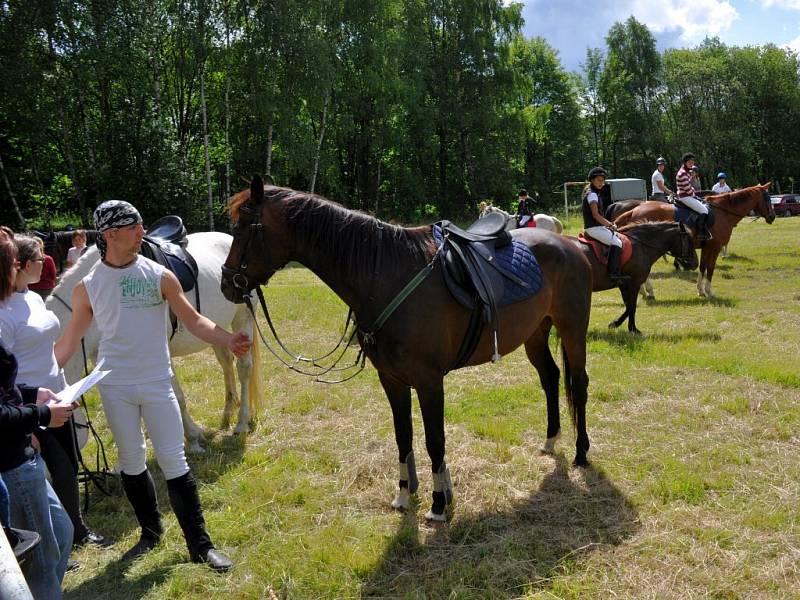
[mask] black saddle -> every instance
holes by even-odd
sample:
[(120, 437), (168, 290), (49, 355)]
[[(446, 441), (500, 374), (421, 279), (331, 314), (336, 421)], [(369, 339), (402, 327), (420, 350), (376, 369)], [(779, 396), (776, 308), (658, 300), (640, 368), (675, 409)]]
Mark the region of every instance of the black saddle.
[[(180, 216), (170, 215), (158, 220), (148, 229), (143, 239), (140, 254), (162, 265), (174, 273), (180, 283), (182, 289), (185, 293), (194, 288), (195, 292), (196, 308), (200, 313), (200, 303), (198, 279), (198, 267), (196, 261), (187, 250), (187, 233)], [(170, 310), (170, 319), (172, 326), (171, 338), (177, 330), (177, 318)]]
[(506, 218), (497, 213), (493, 213), (471, 225), (466, 231), (445, 220), (438, 224), (442, 231), (443, 245), (440, 255), (446, 281), (451, 291), (460, 288), (464, 293), (453, 293), (461, 303), (473, 310), (473, 316), (453, 369), (464, 365), (474, 350), (480, 337), (484, 322), (493, 327), (495, 351), (493, 361), (499, 360), (497, 337), (497, 313), (505, 292), (506, 281), (510, 280), (523, 287), (530, 287), (527, 283), (498, 265), (494, 257), (497, 249), (511, 244), (511, 236), (505, 229)]
[(146, 237), (152, 240), (158, 240), (159, 243), (170, 243), (179, 245), (185, 247), (187, 243), (187, 232), (181, 218), (176, 215), (167, 215), (157, 220), (147, 231)]
[(3, 526), (3, 533), (7, 538), (9, 543), (23, 573), (27, 572), (34, 551), (40, 542), (41, 538), (37, 532), (19, 529)]

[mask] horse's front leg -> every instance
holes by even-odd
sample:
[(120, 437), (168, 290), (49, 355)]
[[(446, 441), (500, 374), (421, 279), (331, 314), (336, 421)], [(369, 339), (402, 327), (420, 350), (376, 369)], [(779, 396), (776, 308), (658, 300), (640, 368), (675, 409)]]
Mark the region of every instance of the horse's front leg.
[(445, 508), (452, 503), (453, 497), (452, 483), (449, 471), (444, 459), (445, 453), (444, 403), (443, 381), (440, 375), (438, 380), (430, 383), (427, 387), (417, 387), (425, 431), (426, 448), (431, 460), (433, 479), (432, 508), (426, 514), (426, 519), (439, 522), (445, 522)]
[(398, 450), (399, 469), (399, 487), (391, 506), (399, 510), (406, 510), (410, 508), (412, 494), (416, 493), (419, 483), (417, 475), (412, 444), (413, 440), (413, 430), (411, 408), (411, 388), (407, 385), (400, 382), (385, 373), (379, 372), (379, 378), (389, 401), (392, 410), (396, 442)]
[(181, 414), (186, 444), (186, 452), (189, 454), (196, 454), (203, 453), (204, 449), (201, 444), (204, 440), (202, 430), (193, 420), (187, 410), (185, 395), (179, 382), (177, 376), (173, 374), (172, 379), (172, 386), (178, 402)]
[[(637, 304), (637, 290), (641, 286), (630, 283), (622, 288), (621, 289), (622, 297), (626, 307), (626, 310), (623, 316), (628, 315), (628, 330), (633, 333), (641, 336), (641, 332), (636, 326), (635, 320)], [(622, 321), (617, 324), (621, 325)]]
[(645, 300), (650, 301), (655, 300), (654, 290), (652, 282), (650, 276), (648, 276), (644, 283), (639, 288), (640, 293)]
[[(212, 347), (216, 357), (222, 369), (225, 388), (225, 402), (221, 426), (222, 429), (227, 429), (229, 426), (234, 407), (239, 406), (239, 398), (236, 391), (236, 384), (234, 372), (234, 355), (228, 349), (214, 345)], [(236, 433), (248, 432), (247, 420), (243, 424), (241, 421), (237, 424)], [(242, 431), (242, 425), (245, 425)]]
[(240, 403), (237, 427), (233, 430), (237, 433), (247, 433), (254, 427), (254, 417), (251, 413), (250, 380), (253, 370), (253, 360), (252, 351), (249, 351), (242, 356), (236, 359), (236, 367), (240, 385)]
[(711, 283), (715, 269), (716, 263), (718, 256), (718, 250), (716, 253), (712, 252), (709, 253), (708, 261), (707, 265), (705, 286), (704, 290), (707, 297), (711, 299), (715, 298), (715, 294), (713, 292)]

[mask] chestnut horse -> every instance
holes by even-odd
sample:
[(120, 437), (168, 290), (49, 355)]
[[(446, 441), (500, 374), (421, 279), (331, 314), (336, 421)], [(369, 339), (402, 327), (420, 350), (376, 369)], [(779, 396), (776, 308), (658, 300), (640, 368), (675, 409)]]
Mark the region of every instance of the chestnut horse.
[[(666, 253), (671, 254), (689, 269), (696, 269), (698, 265), (697, 255), (694, 250), (690, 232), (680, 223), (670, 222), (650, 222), (633, 223), (619, 229), (619, 232), (630, 238), (632, 245), (632, 254), (630, 259), (622, 268), (623, 274), (629, 277), (628, 281), (619, 286), (625, 306), (625, 310), (620, 317), (609, 324), (609, 328), (619, 327), (627, 318), (629, 331), (641, 335), (635, 324), (638, 289), (648, 277), (653, 263)], [(593, 291), (601, 291), (618, 286), (610, 281), (606, 265), (601, 264), (590, 246), (574, 238), (567, 238), (572, 240), (583, 252), (591, 264), (593, 273)]]
[[(444, 402), (443, 377), (453, 368), (472, 313), (460, 305), (449, 292), (444, 281), (432, 227), (403, 228), (348, 209), (313, 194), (265, 185), (260, 177), (255, 177), (250, 188), (232, 197), (230, 205), (234, 240), (223, 269), (222, 290), (227, 299), (241, 303), (250, 290), (269, 281), (272, 275), (292, 260), (305, 265), (326, 283), (354, 312), (360, 346), (375, 368), (392, 409), (399, 462), (399, 490), (391, 506), (406, 510), (418, 484), (412, 446), (411, 387), (417, 391), (433, 475), (432, 507), (425, 518), (443, 522), (445, 507), (452, 502), (452, 486), (445, 459)], [(558, 409), (559, 370), (547, 344), (552, 325), (559, 331), (563, 357), (566, 396), (577, 435), (575, 465), (586, 466), (589, 443), (585, 420), (588, 379), (586, 371), (586, 338), (591, 306), (591, 268), (582, 253), (565, 238), (549, 232), (528, 228), (511, 232), (511, 236), (530, 247), (544, 272), (542, 290), (532, 297), (498, 310), (499, 353), (508, 354), (523, 343), (529, 360), (536, 369), (547, 398), (548, 428), (544, 451), (552, 451), (560, 432)], [(494, 351), (492, 330), (484, 324), (477, 347), (465, 366), (491, 361)], [(382, 313), (387, 306), (394, 305), (406, 284), (431, 266), (429, 273), (384, 322)]]
[[(775, 215), (768, 192), (769, 184), (740, 189), (733, 192), (717, 195), (712, 195), (705, 198), (714, 214), (715, 222), (711, 229), (712, 238), (701, 244), (695, 232), (693, 238), (695, 248), (702, 248), (697, 283), (698, 295), (714, 298), (711, 283), (720, 249), (729, 242), (734, 227), (753, 210), (757, 216), (764, 217), (768, 225), (774, 221)], [(648, 201), (617, 218), (614, 223), (620, 227), (635, 221), (659, 221), (675, 219), (674, 206), (658, 201)]]

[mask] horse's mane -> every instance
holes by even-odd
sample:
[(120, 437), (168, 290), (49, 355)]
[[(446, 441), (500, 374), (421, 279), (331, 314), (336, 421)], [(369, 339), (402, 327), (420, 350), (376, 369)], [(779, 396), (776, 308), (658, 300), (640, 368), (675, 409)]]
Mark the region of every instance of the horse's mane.
[(719, 204), (727, 200), (730, 206), (735, 207), (748, 201), (751, 194), (755, 191), (761, 192), (761, 186), (752, 186), (729, 192), (708, 196), (704, 199), (710, 204)]
[[(90, 246), (72, 267), (64, 270), (58, 284), (53, 291), (54, 293), (63, 288), (70, 290), (70, 293), (75, 286), (91, 269), (99, 259), (99, 251), (96, 246)], [(69, 298), (63, 298), (64, 300), (69, 301)]]
[[(349, 209), (315, 194), (277, 187), (267, 186), (265, 190), (265, 202), (279, 201), (283, 208), (283, 216), (290, 234), (306, 243), (307, 250), (318, 255), (329, 255), (333, 266), (340, 274), (363, 275), (375, 272), (377, 256), (382, 263), (377, 267), (383, 276), (390, 275), (399, 266), (406, 266), (411, 262), (425, 262), (436, 249), (430, 227), (406, 228), (381, 221), (367, 214)], [(229, 208), (232, 220), (238, 220), (239, 209), (249, 198), (250, 190), (244, 190), (231, 197)]]

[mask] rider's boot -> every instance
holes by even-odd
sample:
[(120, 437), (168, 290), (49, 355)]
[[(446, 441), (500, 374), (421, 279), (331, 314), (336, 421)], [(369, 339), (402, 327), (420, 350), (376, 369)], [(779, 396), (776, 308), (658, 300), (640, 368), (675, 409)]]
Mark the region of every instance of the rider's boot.
[(698, 224), (698, 240), (708, 240), (712, 239), (712, 235), (708, 226), (708, 214), (699, 214), (697, 222)]
[(163, 532), (154, 483), (149, 472), (146, 468), (140, 475), (129, 475), (122, 472), (121, 477), (124, 490), (133, 508), (141, 529), (141, 533), (139, 541), (123, 555), (122, 560), (126, 561), (134, 559), (153, 550), (158, 543)]
[(620, 260), (621, 248), (614, 245), (609, 246), (608, 263), (608, 272), (611, 282), (617, 285), (621, 284), (629, 280), (629, 276), (622, 274), (620, 267)]

